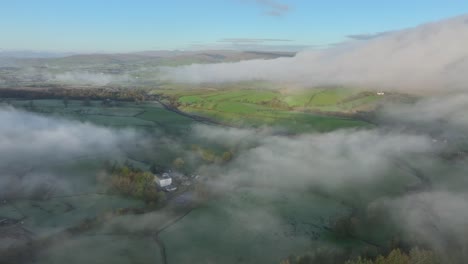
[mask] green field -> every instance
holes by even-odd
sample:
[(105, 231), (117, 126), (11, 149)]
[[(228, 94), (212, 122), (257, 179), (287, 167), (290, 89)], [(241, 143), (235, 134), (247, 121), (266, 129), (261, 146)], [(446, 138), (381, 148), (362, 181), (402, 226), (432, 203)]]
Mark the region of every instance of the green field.
[[(47, 115), (51, 115), (84, 122), (88, 122), (99, 125), (114, 127), (137, 127), (150, 130), (154, 129), (158, 129), (168, 133), (178, 133), (186, 131), (193, 124), (193, 120), (183, 116), (166, 110), (157, 102), (138, 103), (128, 102), (114, 102), (109, 106), (102, 105), (102, 101), (90, 101), (90, 105), (84, 105), (84, 102), (80, 100), (69, 100), (66, 107), (62, 100), (49, 99), (39, 100), (15, 100), (13, 99), (8, 101), (12, 106)], [(4, 101), (3, 105), (7, 106)]]
[[(332, 227), (338, 218), (350, 216), (353, 210), (339, 195), (334, 196), (322, 195), (312, 191), (294, 191), (273, 187), (240, 187), (196, 209), (160, 234), (165, 243), (169, 262), (178, 263), (278, 263), (292, 254), (300, 254), (329, 246), (332, 250), (338, 248), (358, 252), (371, 252), (377, 250), (380, 245), (386, 245), (390, 237), (397, 234), (394, 230), (384, 225), (370, 227), (362, 224), (354, 237), (342, 237)], [(183, 254), (179, 253), (183, 248)]]
[[(179, 110), (192, 114), (209, 118), (228, 125), (240, 127), (262, 127), (267, 126), (294, 133), (298, 133), (314, 131), (323, 132), (344, 128), (370, 127), (368, 123), (354, 118), (351, 112), (360, 109), (366, 105), (373, 105), (380, 99), (376, 96), (361, 96), (352, 101), (346, 98), (351, 92), (344, 90), (338, 90), (306, 92), (307, 96), (298, 94), (286, 95), (277, 91), (263, 90), (236, 89), (217, 91), (207, 90), (175, 91), (165, 91), (164, 95), (177, 100)], [(91, 101), (87, 104), (80, 100), (69, 100), (66, 105), (63, 100), (46, 99), (36, 100), (12, 100), (8, 100), (12, 106), (39, 113), (67, 118), (112, 127), (137, 127), (145, 129), (158, 129), (168, 133), (179, 133), (186, 132), (195, 121), (190, 118), (167, 110), (157, 102), (136, 103), (132, 102), (113, 102), (109, 105), (103, 105), (101, 101)], [(298, 107), (304, 104), (308, 107)]]
[(92, 235), (88, 236), (84, 235), (76, 238), (65, 241), (64, 243), (55, 245), (40, 254), (37, 261), (34, 263), (41, 264), (77, 264), (88, 263), (92, 264), (103, 263), (123, 264), (134, 263), (149, 263), (162, 264), (161, 258), (158, 250), (151, 238), (142, 238), (130, 236), (124, 236)]
[[(322, 88), (286, 91), (264, 89), (265, 83), (252, 83), (245, 86), (254, 88), (248, 89), (238, 88), (236, 84), (218, 89), (196, 87), (190, 90), (185, 89), (172, 89), (154, 90), (153, 93), (165, 96), (176, 102), (179, 109), (185, 112), (207, 117), (231, 125), (246, 127), (254, 127), (269, 126), (282, 128), (292, 132), (300, 132), (317, 131), (324, 132), (342, 128), (365, 127), (371, 126), (368, 123), (355, 119), (354, 114), (358, 111), (372, 111), (383, 98), (372, 92), (365, 92), (356, 89), (334, 88)], [(262, 86), (261, 90), (258, 86)]]
[(323, 111), (352, 112), (358, 109), (372, 109), (378, 101), (385, 98), (377, 96), (375, 92), (366, 92), (359, 89), (347, 88), (334, 88), (332, 87), (301, 90), (286, 90), (258, 89), (256, 84), (252, 84), (252, 88), (238, 88), (229, 86), (216, 89), (202, 89), (202, 87), (195, 88), (188, 90), (179, 87), (175, 90), (170, 90), (164, 89), (159, 91), (155, 89), (154, 93), (160, 93), (174, 97), (184, 106), (202, 107), (206, 105), (215, 104), (226, 102), (237, 103), (244, 103), (264, 106), (275, 109), (279, 108), (291, 110), (314, 110)]
[[(290, 193), (279, 197), (276, 189), (248, 188), (241, 188), (219, 199), (213, 200), (203, 207), (196, 209), (183, 219), (162, 233), (161, 238), (165, 241), (170, 263), (276, 263), (292, 254), (299, 254), (307, 251), (315, 245), (328, 239), (331, 235), (325, 230), (335, 217), (348, 214), (350, 210), (336, 201), (318, 196), (312, 193)], [(355, 242), (356, 246), (361, 246), (360, 242)], [(177, 253), (183, 248), (183, 254)]]

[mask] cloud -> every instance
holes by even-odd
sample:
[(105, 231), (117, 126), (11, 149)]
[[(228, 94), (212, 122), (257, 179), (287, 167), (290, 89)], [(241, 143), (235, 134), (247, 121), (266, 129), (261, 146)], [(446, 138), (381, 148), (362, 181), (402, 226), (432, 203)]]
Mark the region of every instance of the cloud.
[(366, 34), (356, 34), (345, 36), (348, 38), (358, 40), (368, 40), (376, 38), (390, 33), (391, 32), (385, 31), (387, 32), (382, 32)]
[[(289, 208), (288, 199), (307, 200), (311, 193), (327, 194), (323, 200), (330, 200), (339, 205), (338, 210), (344, 215), (350, 214), (351, 206), (361, 209), (384, 208), (392, 217), (384, 219), (404, 231), (409, 238), (413, 239), (445, 254), (450, 252), (450, 246), (455, 245), (454, 250), (466, 251), (466, 211), (468, 182), (464, 180), (468, 165), (464, 162), (448, 162), (439, 157), (442, 149), (433, 142), (433, 136), (425, 130), (417, 131), (418, 123), (408, 122), (408, 124), (361, 130), (350, 129), (321, 134), (312, 134), (293, 136), (281, 136), (268, 129), (255, 130), (198, 125), (189, 133), (194, 141), (200, 140), (207, 144), (235, 149), (236, 153), (234, 160), (222, 166), (215, 164), (205, 165), (198, 170), (212, 191), (223, 196), (206, 205), (211, 207), (201, 215), (177, 223), (171, 230), (182, 230), (178, 236), (167, 240), (178, 244), (177, 249), (194, 244), (186, 236), (201, 234), (205, 238), (210, 234), (211, 243), (223, 243), (230, 232), (242, 238), (232, 240), (232, 246), (229, 250), (251, 237), (260, 243), (276, 243), (272, 236), (279, 240), (292, 239), (283, 234), (292, 230), (285, 216), (284, 208)], [(22, 186), (23, 191), (31, 192), (40, 185), (56, 182), (60, 189), (73, 188), (72, 177), (42, 169), (75, 157), (91, 155), (100, 155), (108, 158), (110, 154), (118, 155), (127, 144), (133, 145), (142, 137), (133, 130), (118, 130), (100, 127), (90, 124), (57, 119), (6, 108), (0, 110), (0, 119), (9, 126), (0, 126), (0, 167), (3, 176), (0, 182), (0, 191), (8, 190), (15, 186)], [(401, 106), (391, 106), (382, 113), (382, 119), (416, 120), (419, 116), (424, 124), (436, 127), (440, 118), (449, 120), (448, 125), (442, 127), (447, 133), (453, 130), (468, 131), (468, 121), (463, 115), (466, 97), (458, 95), (452, 97), (422, 100), (404, 110)], [(173, 214), (161, 210), (150, 213), (115, 217), (93, 231), (97, 233), (128, 235), (128, 239), (133, 239), (142, 234), (148, 236), (174, 218)], [(432, 189), (409, 193), (408, 188), (421, 183), (419, 178), (395, 165), (398, 159), (405, 160), (432, 180)], [(80, 248), (82, 242), (92, 249), (94, 240), (79, 241), (86, 236), (78, 236), (63, 240), (44, 254), (61, 253), (64, 245), (73, 257), (72, 249)], [(306, 200), (309, 207), (298, 206), (296, 210), (321, 217), (324, 213), (315, 208), (320, 206)], [(211, 221), (218, 221), (222, 218), (229, 228), (226, 232), (204, 234), (203, 230), (211, 230), (216, 227)], [(21, 180), (5, 181), (17, 177), (24, 164), (37, 168)], [(207, 254), (207, 258), (214, 258), (211, 250), (195, 245), (198, 254)], [(106, 250), (90, 253), (100, 257), (116, 256)], [(310, 242), (310, 237), (299, 236), (298, 240), (303, 239)], [(179, 147), (177, 143), (170, 142), (169, 147)], [(280, 211), (276, 206), (279, 202), (284, 205)], [(327, 227), (331, 222), (324, 220), (322, 224)], [(227, 203), (219, 203), (220, 199), (228, 199)], [(189, 233), (183, 230), (200, 230)], [(297, 222), (294, 229), (303, 223)]]
[(381, 109), (381, 117), (386, 122), (390, 122), (392, 121), (414, 127), (418, 126), (424, 129), (428, 133), (435, 129), (452, 133), (451, 138), (453, 138), (453, 133), (458, 132), (461, 134), (468, 130), (468, 117), (464, 114), (468, 109), (468, 93), (451, 93), (449, 94), (442, 94), (421, 99), (412, 104), (390, 104)]
[[(378, 114), (382, 126), (377, 129), (356, 130), (350, 129), (321, 134), (313, 134), (289, 137), (274, 135), (272, 131), (198, 126), (194, 128), (193, 135), (237, 150), (236, 157), (229, 165), (221, 167), (214, 165), (205, 166), (200, 169), (200, 175), (215, 175), (209, 183), (212, 190), (217, 190), (222, 194), (234, 192), (240, 188), (252, 188), (252, 192), (267, 190), (288, 196), (306, 191), (325, 194), (330, 198), (371, 214), (380, 210), (386, 216), (381, 225), (390, 225), (396, 230), (394, 234), (404, 241), (429, 248), (450, 260), (466, 259), (468, 252), (468, 243), (466, 239), (468, 220), (466, 204), (468, 204), (466, 173), (467, 168), (466, 156), (458, 160), (444, 158), (444, 153), (454, 153), (464, 149), (464, 144), (450, 144), (453, 139), (452, 135), (465, 135), (468, 131), (468, 120), (463, 115), (466, 111), (466, 95), (459, 94), (436, 98), (427, 98), (410, 105), (388, 105)], [(267, 209), (264, 213), (281, 223), (282, 217)], [(439, 141), (448, 137), (448, 144)], [(443, 125), (438, 122), (446, 120)]]
[(206, 65), (192, 65), (173, 68), (162, 68), (165, 78), (176, 81), (185, 82), (234, 82), (246, 80), (262, 80), (300, 84), (304, 86), (337, 85), (347, 85), (378, 89), (394, 89), (419, 92), (426, 91), (467, 90), (468, 77), (465, 73), (468, 69), (468, 52), (465, 48), (468, 44), (468, 27), (464, 21), (467, 16), (463, 16), (435, 23), (425, 24), (414, 28), (387, 33), (367, 40), (348, 42), (344, 44), (320, 50), (312, 50), (300, 52), (293, 58), (282, 58), (271, 60), (254, 60), (235, 63), (225, 63)]
[(468, 197), (465, 192), (434, 191), (414, 194), (404, 196), (393, 199), (379, 201), (379, 205), (389, 209), (395, 222), (403, 223), (402, 226), (408, 238), (416, 243), (421, 241), (451, 262), (456, 263), (461, 259), (465, 259), (468, 255), (468, 244), (465, 237), (468, 233)]
[(270, 43), (250, 41), (251, 42), (219, 42), (215, 44), (194, 44), (190, 45), (190, 49), (197, 50), (228, 50), (249, 51), (272, 52), (295, 52), (302, 51), (307, 49), (316, 48), (316, 46), (306, 45), (298, 45), (290, 44), (292, 45), (277, 44), (277, 42), (270, 44)]
[(127, 74), (121, 75), (115, 75), (100, 73), (95, 73), (76, 71), (69, 71), (64, 73), (56, 74), (52, 74), (48, 76), (49, 81), (69, 84), (80, 85), (104, 86), (113, 83), (129, 82), (130, 78)]
[[(11, 79), (8, 83), (13, 83), (16, 85), (24, 83), (28, 84), (32, 83), (36, 84), (40, 83), (51, 84), (49, 83), (58, 84), (85, 86), (105, 86), (111, 84), (127, 84), (136, 80), (126, 73), (117, 75), (118, 74), (110, 74), (97, 72), (93, 72), (81, 70), (56, 71), (60, 68), (53, 67), (49, 68), (46, 63), (45, 66), (40, 68), (36, 67), (27, 67), (17, 68), (14, 76), (6, 75), (3, 77)], [(145, 70), (143, 67), (141, 70)]]
[(285, 39), (278, 39), (258, 38), (225, 38), (217, 41), (220, 42), (225, 42), (235, 44), (251, 44), (255, 43), (255, 44), (259, 43), (272, 42), (288, 42), (293, 40)]
[(0, 127), (0, 172), (3, 176), (0, 180), (0, 190), (3, 196), (13, 195), (18, 196), (26, 196), (45, 186), (56, 186), (58, 192), (67, 192), (74, 188), (73, 183), (76, 175), (65, 175), (58, 173), (53, 169), (65, 164), (71, 164), (84, 158), (98, 159), (103, 157), (110, 158), (118, 158), (122, 153), (122, 149), (131, 142), (139, 141), (136, 131), (126, 129), (122, 130), (113, 130), (86, 123), (76, 122), (37, 115), (9, 108), (0, 108), (0, 119), (9, 125)]
[[(261, 138), (256, 145), (243, 151), (233, 163), (226, 177), (226, 186), (235, 186), (241, 183), (248, 183), (254, 186), (268, 186), (295, 190), (315, 188), (332, 192), (353, 189), (363, 185), (370, 189), (372, 185), (379, 185), (384, 182), (396, 159), (421, 153), (430, 153), (434, 151), (431, 139), (423, 135), (416, 135), (384, 132), (376, 130), (366, 131), (345, 130), (331, 133), (301, 136), (292, 138), (280, 136), (268, 136), (254, 135), (254, 137)], [(229, 130), (225, 138), (236, 138), (231, 135), (235, 132)], [(244, 135), (246, 132), (237, 132)]]
[[(101, 153), (105, 153), (115, 149), (120, 140), (130, 140), (135, 138), (136, 134), (133, 130), (112, 130), (87, 123), (83, 123), (45, 117), (8, 108), (2, 108), (0, 112), (0, 118), (10, 125), (0, 127), (0, 145), (2, 150), (1, 155), (2, 164), (11, 163), (19, 159), (27, 158), (32, 160), (52, 158), (55, 159), (65, 156), (78, 156), (93, 152), (97, 154)], [(10, 155), (15, 152), (18, 156)], [(44, 156), (44, 152), (49, 154)]]
[(64, 57), (72, 55), (74, 55), (77, 53), (70, 53), (72, 52), (67, 53), (63, 52), (53, 52), (43, 51), (21, 50), (5, 50), (0, 48), (0, 58), (57, 58)]
[(309, 48), (313, 48), (310, 46), (304, 45), (286, 44), (294, 40), (286, 39), (264, 38), (224, 38), (217, 41), (217, 44), (195, 44), (190, 47), (200, 50), (225, 49), (230, 50), (253, 51), (280, 51), (295, 52)]
[(264, 13), (265, 15), (277, 17), (286, 15), (290, 10), (292, 8), (288, 5), (274, 0), (242, 0), (245, 2), (255, 3), (261, 7), (265, 10)]

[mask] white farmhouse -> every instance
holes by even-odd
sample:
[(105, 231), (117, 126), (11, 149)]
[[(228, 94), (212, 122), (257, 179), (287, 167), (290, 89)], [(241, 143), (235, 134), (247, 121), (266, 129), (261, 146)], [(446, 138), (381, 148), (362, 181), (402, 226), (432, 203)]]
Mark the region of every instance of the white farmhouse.
[(172, 183), (172, 179), (168, 173), (164, 173), (160, 176), (158, 175), (154, 175), (154, 181), (159, 187), (163, 188), (171, 185)]

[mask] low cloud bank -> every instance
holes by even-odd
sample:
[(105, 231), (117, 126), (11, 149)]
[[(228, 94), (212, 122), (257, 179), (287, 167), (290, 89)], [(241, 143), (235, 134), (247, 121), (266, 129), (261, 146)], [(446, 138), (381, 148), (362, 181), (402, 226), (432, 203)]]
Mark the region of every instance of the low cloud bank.
[(49, 81), (63, 83), (68, 84), (81, 85), (104, 86), (113, 83), (117, 83), (128, 82), (131, 78), (127, 75), (113, 75), (101, 73), (79, 72), (74, 71), (72, 72), (67, 72), (59, 74), (51, 75), (47, 76)]
[[(209, 179), (206, 183), (211, 190), (224, 194), (245, 187), (264, 199), (265, 205), (245, 206), (249, 198), (234, 196), (231, 207), (218, 210), (234, 222), (230, 230), (249, 233), (271, 234), (286, 224), (284, 216), (271, 204), (292, 196), (299, 196), (304, 193), (315, 192), (343, 207), (358, 208), (362, 211), (385, 210), (390, 216), (386, 221), (391, 223), (404, 233), (406, 240), (421, 244), (451, 258), (466, 258), (468, 250), (467, 234), (468, 186), (465, 175), (468, 168), (466, 156), (460, 155), (457, 159), (447, 158), (446, 153), (457, 153), (465, 151), (461, 144), (451, 144), (453, 135), (460, 135), (468, 132), (468, 121), (462, 114), (466, 107), (467, 96), (460, 94), (451, 96), (425, 99), (408, 106), (392, 105), (382, 109), (378, 114), (381, 122), (388, 125), (379, 128), (362, 130), (348, 129), (328, 133), (293, 136), (280, 136), (267, 129), (260, 130), (229, 128), (210, 126), (195, 126), (190, 135), (209, 144), (220, 145), (235, 150), (235, 158), (226, 165), (210, 164), (200, 168), (199, 173)], [(18, 190), (30, 192), (42, 184), (53, 181), (61, 189), (71, 188), (71, 179), (47, 170), (51, 164), (72, 158), (89, 155), (119, 155), (126, 144), (133, 145), (140, 140), (140, 135), (132, 130), (118, 130), (28, 113), (8, 108), (0, 109), (0, 119), (9, 126), (0, 127), (0, 168), (4, 176), (0, 182), (0, 190), (9, 190), (13, 186), (22, 186)], [(115, 219), (99, 231), (143, 232), (159, 226), (153, 223), (165, 222), (171, 216), (160, 212), (138, 216), (125, 216)], [(182, 152), (186, 151), (176, 141), (173, 146)], [(211, 224), (203, 222), (205, 218), (201, 218), (198, 227)], [(35, 169), (24, 173), (25, 164)], [(441, 119), (446, 120), (443, 126), (439, 125)]]
[[(290, 137), (272, 135), (263, 129), (259, 131), (230, 128), (218, 128), (196, 127), (194, 132), (207, 139), (238, 149), (237, 157), (227, 167), (207, 166), (201, 168), (201, 174), (218, 175), (217, 180), (211, 182), (211, 187), (221, 193), (234, 190), (243, 186), (251, 187), (257, 190), (277, 190), (278, 195), (308, 191), (316, 191), (349, 206), (359, 208), (370, 215), (376, 211), (383, 211), (390, 216), (384, 224), (390, 223), (402, 232), (402, 238), (417, 245), (431, 248), (448, 260), (456, 261), (468, 257), (468, 243), (465, 238), (467, 233), (468, 220), (466, 204), (468, 204), (468, 183), (465, 176), (468, 166), (465, 153), (468, 149), (461, 144), (459, 136), (468, 133), (468, 121), (463, 114), (466, 107), (466, 95), (459, 95), (424, 99), (412, 105), (393, 105), (383, 109), (378, 114), (381, 122), (389, 122), (378, 129), (355, 130), (350, 129), (322, 134), (313, 134)], [(274, 219), (280, 221), (280, 217), (268, 211)], [(442, 127), (440, 123), (441, 119), (446, 120)]]
[[(400, 221), (404, 223), (403, 228), (407, 233), (409, 238), (415, 241), (423, 241), (439, 252), (456, 252), (456, 256), (464, 260), (468, 255), (468, 243), (466, 239), (468, 232), (468, 197), (465, 190), (455, 191), (440, 190), (413, 194), (385, 201), (380, 204), (392, 210), (395, 222)], [(454, 256), (444, 256), (452, 260)]]
[(165, 78), (172, 81), (203, 83), (208, 82), (232, 82), (248, 80), (265, 80), (275, 82), (297, 83), (306, 86), (333, 85), (350, 85), (381, 89), (396, 89), (420, 91), (437, 90), (467, 90), (468, 77), (465, 73), (468, 69), (468, 52), (466, 48), (468, 44), (468, 15), (458, 17), (434, 23), (425, 24), (417, 27), (399, 31), (390, 32), (368, 39), (353, 41), (323, 50), (314, 50), (301, 52), (292, 58), (282, 58), (271, 60), (256, 60), (233, 63), (227, 63), (204, 65), (197, 64), (172, 68), (162, 68)]
[(88, 86), (99, 87), (113, 84), (115, 85), (126, 84), (137, 81), (127, 73), (121, 74), (114, 74), (86, 71), (77, 69), (57, 72), (57, 68), (44, 68), (24, 67), (18, 66), (15, 70), (14, 74), (7, 74), (0, 77), (0, 84), (19, 85), (31, 84), (31, 83), (36, 85), (41, 84), (45, 85), (48, 84), (73, 85), (78, 86)]
[(76, 157), (92, 153), (99, 155), (105, 153), (117, 151), (119, 144), (133, 140), (138, 136), (134, 130), (114, 130), (93, 125), (89, 123), (83, 123), (47, 117), (20, 111), (9, 108), (4, 108), (0, 110), (0, 119), (8, 125), (0, 127), (0, 159), (2, 164), (15, 163), (21, 160), (27, 160), (29, 164), (40, 159), (42, 163), (47, 160), (60, 159), (63, 157)]
[[(294, 189), (300, 189), (314, 187), (330, 190), (342, 190), (346, 188), (355, 188), (362, 184), (381, 183), (385, 178), (394, 165), (394, 159), (423, 153), (428, 154), (435, 152), (436, 148), (430, 139), (425, 135), (402, 134), (398, 132), (388, 132), (376, 130), (345, 130), (325, 134), (305, 135), (293, 138), (280, 136), (262, 136), (252, 132), (252, 137), (259, 138), (257, 144), (241, 153), (232, 165), (228, 173), (226, 186), (235, 186), (243, 182), (261, 186), (271, 186)], [(228, 142), (234, 131), (228, 131), (224, 133)], [(246, 131), (239, 131), (241, 135)]]
[(2, 176), (0, 180), (0, 190), (3, 196), (26, 196), (47, 185), (54, 185), (58, 192), (67, 192), (72, 186), (72, 181), (79, 182), (79, 175), (69, 175), (57, 173), (54, 169), (65, 164), (71, 164), (84, 158), (98, 159), (104, 157), (118, 157), (122, 152), (122, 148), (131, 142), (138, 142), (138, 134), (132, 130), (114, 130), (97, 126), (87, 123), (75, 122), (56, 118), (46, 117), (9, 108), (0, 108), (0, 119), (5, 125), (0, 127), (0, 172)]

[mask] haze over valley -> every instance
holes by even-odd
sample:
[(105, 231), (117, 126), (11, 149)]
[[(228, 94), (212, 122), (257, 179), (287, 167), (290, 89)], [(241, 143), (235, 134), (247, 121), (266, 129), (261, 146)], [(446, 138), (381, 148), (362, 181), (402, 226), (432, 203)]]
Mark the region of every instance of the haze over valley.
[[(468, 6), (457, 2), (457, 9), (435, 1), (411, 3), (387, 3), (385, 8), (370, 1), (359, 1), (352, 6), (294, 0), (274, 1), (232, 1), (216, 3), (157, 2), (145, 1), (138, 5), (126, 0), (112, 6), (86, 1), (79, 3), (9, 3), (0, 24), (13, 24), (13, 13), (25, 20), (3, 33), (5, 41), (0, 41), (0, 186), (0, 263), (176, 263), (387, 264), (465, 263), (468, 256), (468, 136), (468, 48)], [(41, 19), (56, 10), (50, 21)], [(342, 20), (329, 22), (339, 14)]]

